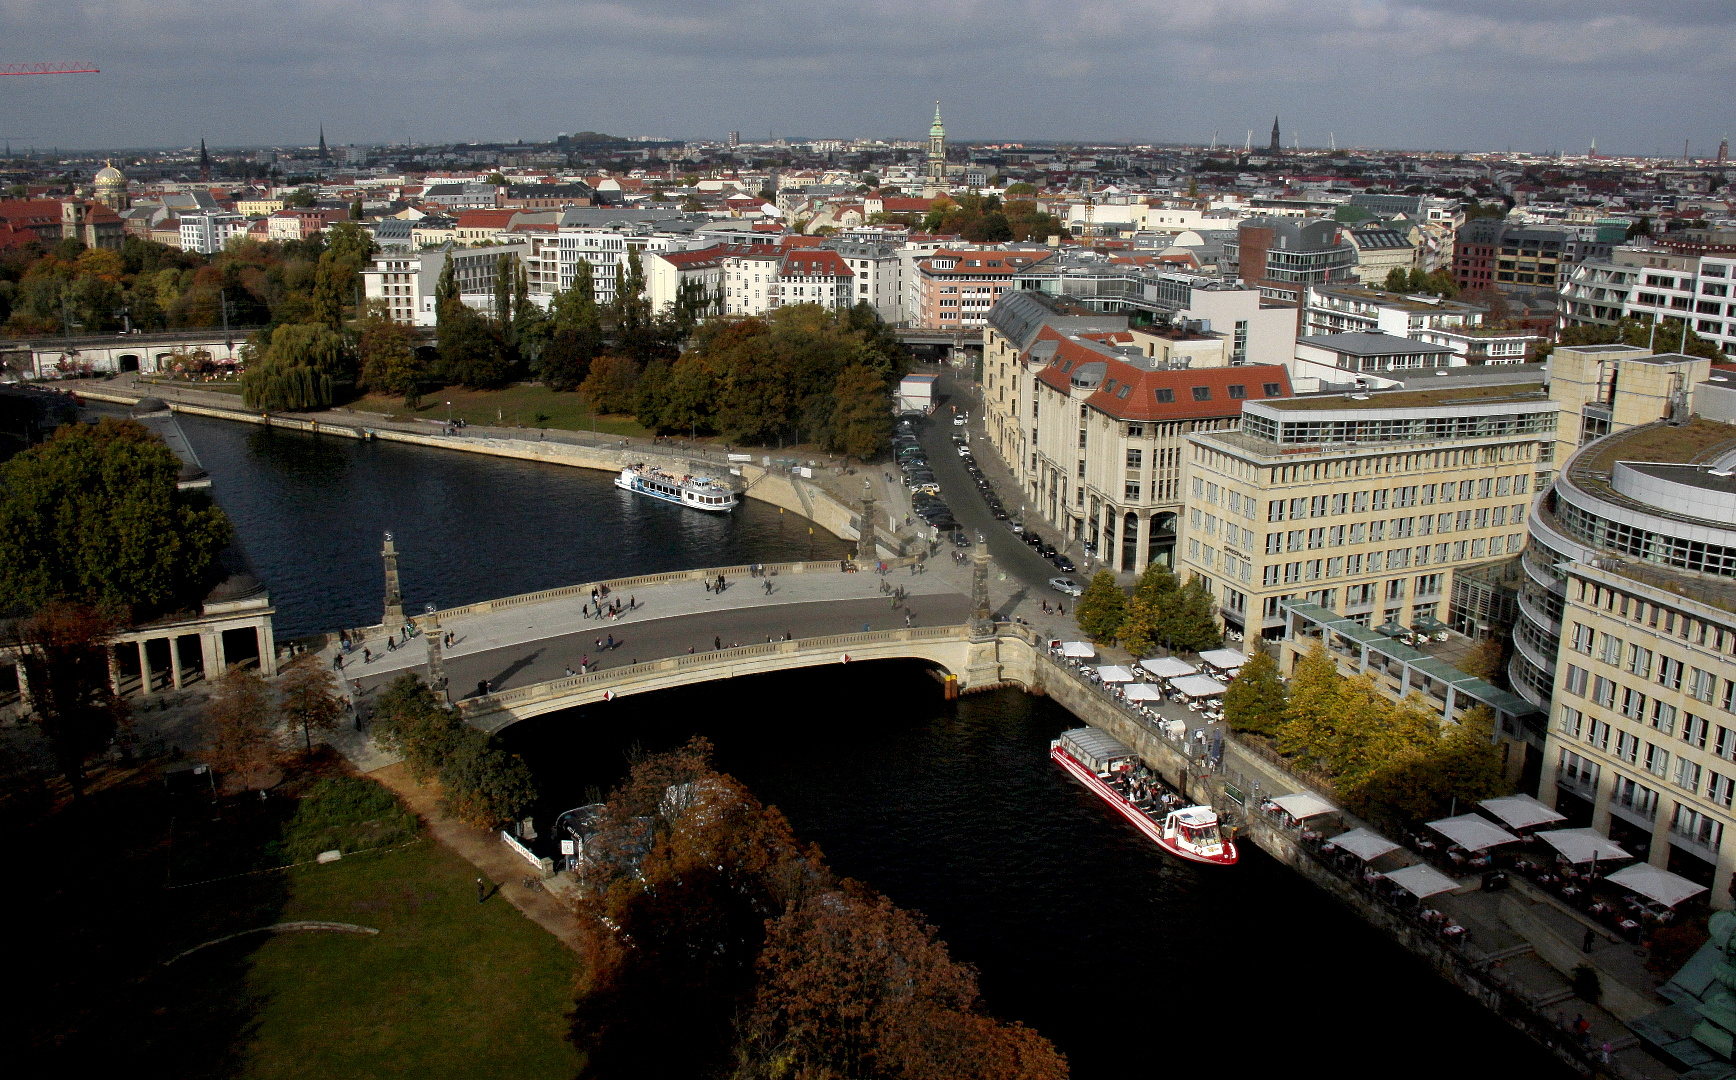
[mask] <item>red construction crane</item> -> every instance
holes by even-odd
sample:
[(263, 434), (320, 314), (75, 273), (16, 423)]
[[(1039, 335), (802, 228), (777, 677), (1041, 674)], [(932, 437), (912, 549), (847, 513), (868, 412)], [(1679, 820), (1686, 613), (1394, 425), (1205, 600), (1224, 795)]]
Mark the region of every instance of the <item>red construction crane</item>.
[(0, 64), (0, 75), (34, 75), (88, 73), (98, 73), (99, 69), (93, 66), (72, 64), (42, 63), (30, 64)]

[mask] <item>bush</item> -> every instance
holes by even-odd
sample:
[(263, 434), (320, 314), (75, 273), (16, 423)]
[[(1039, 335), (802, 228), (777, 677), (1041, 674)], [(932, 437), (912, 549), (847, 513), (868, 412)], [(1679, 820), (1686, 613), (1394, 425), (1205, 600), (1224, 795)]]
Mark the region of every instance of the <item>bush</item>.
[(420, 828), (417, 819), (386, 787), (373, 781), (359, 778), (329, 778), (321, 780), (299, 803), (297, 811), (285, 827), (282, 849), (286, 862), (308, 862), (322, 852), (335, 849), (346, 853), (395, 846), (416, 838)]
[(1598, 972), (1589, 965), (1582, 964), (1575, 967), (1572, 972), (1571, 981), (1574, 993), (1581, 1000), (1590, 1004), (1597, 1004), (1601, 996), (1601, 986)]

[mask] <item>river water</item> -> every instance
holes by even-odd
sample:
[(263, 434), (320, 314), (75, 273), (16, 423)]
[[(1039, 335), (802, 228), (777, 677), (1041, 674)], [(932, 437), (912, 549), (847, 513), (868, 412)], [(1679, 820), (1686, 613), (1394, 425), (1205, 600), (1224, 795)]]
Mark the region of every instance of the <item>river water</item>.
[[(623, 779), (629, 749), (664, 750), (702, 733), (716, 744), (718, 763), (786, 813), (798, 834), (819, 844), (833, 866), (932, 920), (957, 956), (978, 966), (988, 1007), (1052, 1037), (1086, 1080), (1186, 1069), (1278, 1078), (1324, 1071), (1412, 1080), (1487, 1071), (1550, 1080), (1568, 1072), (1383, 936), (1248, 844), (1237, 868), (1199, 868), (1165, 857), (1047, 761), (1047, 740), (1079, 722), (1050, 701), (1006, 690), (944, 702), (938, 685), (918, 664), (890, 662), (736, 679), (552, 714), (508, 728), (506, 739), (535, 769), (545, 799), (539, 819), (594, 798)], [(383, 530), (396, 533), (407, 603), (450, 605), (600, 578), (751, 561), (838, 557), (846, 545), (802, 520), (751, 501), (722, 519), (618, 493), (607, 474), (521, 461), (278, 431), (184, 415), (180, 420), (278, 608), (279, 637), (376, 621), (382, 588), (378, 550)]]

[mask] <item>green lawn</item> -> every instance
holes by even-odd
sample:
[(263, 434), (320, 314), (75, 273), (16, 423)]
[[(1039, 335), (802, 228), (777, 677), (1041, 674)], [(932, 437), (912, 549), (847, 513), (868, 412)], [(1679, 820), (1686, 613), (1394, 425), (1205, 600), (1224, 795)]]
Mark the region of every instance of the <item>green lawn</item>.
[(239, 396), (242, 392), (239, 380), (221, 380), (203, 381), (157, 376), (159, 377), (144, 376), (139, 381), (167, 388), (177, 388), (231, 394)]
[[(451, 402), (450, 416), (475, 425), (499, 425), (589, 431), (619, 436), (646, 436), (651, 434), (630, 416), (608, 415), (593, 417), (584, 399), (576, 392), (556, 392), (539, 385), (515, 384), (501, 390), (471, 390), (455, 386), (426, 392), (413, 416), (444, 421), (449, 413), (446, 403)], [(371, 394), (348, 404), (352, 409), (403, 416), (413, 415), (404, 407), (402, 398)]]
[(302, 867), (288, 873), (288, 899), (278, 921), (313, 919), (355, 923), (380, 929), (379, 936), (300, 932), (259, 939), (248, 960), (247, 991), (257, 1004), (248, 1043), (238, 1049), (239, 1075), (250, 1079), (414, 1076), (468, 1078), (506, 1072), (531, 1080), (573, 1076), (581, 1061), (565, 1038), (565, 1013), (571, 1001), (576, 958), (568, 949), (498, 896), (476, 903), (474, 867), (430, 839), (413, 846), (381, 854), (357, 854), (330, 865)]

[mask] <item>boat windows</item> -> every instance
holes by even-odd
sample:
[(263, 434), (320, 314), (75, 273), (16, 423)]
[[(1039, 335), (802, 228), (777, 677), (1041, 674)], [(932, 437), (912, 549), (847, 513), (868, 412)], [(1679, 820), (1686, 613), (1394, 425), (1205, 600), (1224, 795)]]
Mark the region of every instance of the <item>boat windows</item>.
[(1202, 826), (1182, 825), (1181, 831), (1184, 842), (1195, 847), (1206, 847), (1215, 845), (1219, 843), (1218, 826), (1214, 824)]

